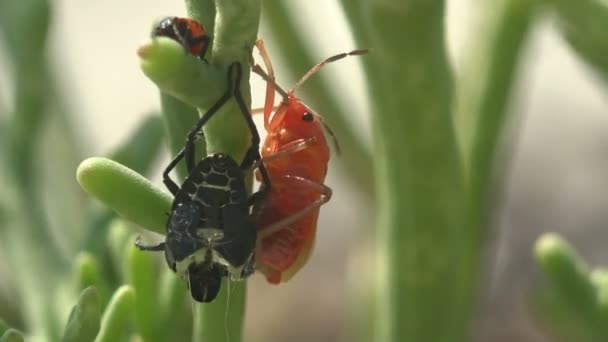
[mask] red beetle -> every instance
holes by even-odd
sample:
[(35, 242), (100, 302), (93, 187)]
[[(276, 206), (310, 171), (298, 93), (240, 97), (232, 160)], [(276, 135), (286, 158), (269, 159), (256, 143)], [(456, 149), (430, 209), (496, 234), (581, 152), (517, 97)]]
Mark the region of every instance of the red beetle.
[[(330, 200), (332, 193), (331, 189), (324, 185), (330, 154), (324, 130), (328, 132), (337, 144), (335, 137), (321, 117), (295, 97), (294, 91), (326, 64), (348, 56), (365, 54), (368, 50), (358, 50), (333, 56), (316, 65), (290, 90), (286, 92), (275, 83), (272, 66), (262, 41), (258, 41), (256, 45), (266, 65), (266, 73), (258, 64), (252, 65), (252, 71), (260, 75), (268, 82), (264, 110), (264, 126), (268, 133), (261, 152), (272, 186), (262, 202), (253, 207), (258, 231), (258, 244), (256, 250), (256, 266), (266, 277), (269, 282), (276, 284), (287, 281), (305, 265), (313, 248), (320, 206)], [(271, 119), (274, 102), (274, 91), (282, 94), (283, 98)]]
[(159, 37), (159, 36), (171, 38), (175, 40), (181, 44), (187, 52), (203, 60), (210, 42), (210, 39), (204, 26), (191, 18), (179, 17), (164, 17), (153, 28), (151, 35), (153, 37)]

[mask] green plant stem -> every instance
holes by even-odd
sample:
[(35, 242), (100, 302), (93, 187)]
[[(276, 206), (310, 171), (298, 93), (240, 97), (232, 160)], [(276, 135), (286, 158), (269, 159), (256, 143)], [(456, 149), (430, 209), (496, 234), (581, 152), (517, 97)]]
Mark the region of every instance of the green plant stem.
[[(10, 277), (15, 284), (20, 284), (16, 288), (26, 326), (32, 334), (52, 340), (58, 339), (53, 323), (55, 317), (49, 317), (51, 297), (44, 294), (54, 290), (61, 272), (68, 270), (68, 262), (60, 252), (50, 230), (43, 201), (45, 191), (42, 187), (41, 172), (37, 167), (45, 164), (35, 159), (40, 146), (40, 138), (52, 108), (50, 93), (53, 85), (48, 69), (46, 41), (50, 18), (50, 2), (45, 0), (28, 0), (24, 1), (3, 1), (0, 5), (0, 24), (8, 57), (13, 69), (15, 94), (13, 115), (5, 122), (10, 129), (3, 138), (0, 155), (2, 159), (0, 163), (7, 165), (15, 193), (10, 202), (15, 204), (11, 219), (0, 227), (0, 238), (12, 271)], [(71, 239), (68, 233), (66, 240)]]
[[(199, 117), (196, 109), (173, 97), (164, 93), (160, 93), (162, 111), (169, 143), (169, 149), (171, 152), (171, 156), (175, 156), (184, 146), (186, 136)], [(197, 140), (197, 161), (206, 155), (206, 145), (203, 139)], [(181, 179), (185, 179), (187, 174), (185, 163), (177, 166), (177, 170)]]
[[(466, 237), (463, 241), (463, 256), (458, 284), (461, 293), (469, 293), (469, 297), (463, 297), (462, 307), (469, 306), (478, 281), (482, 254), (487, 235), (488, 213), (490, 209), (489, 199), (493, 169), (497, 147), (508, 111), (507, 105), (510, 98), (512, 85), (516, 75), (520, 55), (529, 33), (534, 12), (535, 2), (526, 0), (497, 0), (486, 4), (487, 21), (476, 31), (484, 33), (480, 38), (481, 46), (474, 47), (470, 50), (473, 55), (468, 60), (471, 64), (465, 66), (459, 84), (456, 119), (460, 141), (460, 150), (463, 156), (467, 186), (467, 227)], [(466, 324), (463, 320), (458, 324)]]
[[(248, 63), (250, 52), (257, 37), (261, 8), (260, 0), (242, 0), (236, 1), (216, 0), (216, 19), (214, 43), (212, 49), (212, 63), (226, 67), (234, 62), (240, 62), (242, 67), (242, 80), (238, 86), (246, 102), (247, 108), (251, 108), (251, 92), (249, 84), (249, 70)], [(228, 341), (237, 342), (242, 340), (242, 335), (245, 311), (245, 302), (246, 282), (242, 282), (236, 286), (237, 291), (229, 292), (230, 286), (223, 286), (219, 296), (210, 304), (195, 304), (193, 340), (197, 342), (210, 341)], [(241, 160), (250, 145), (250, 133), (240, 111), (234, 101), (230, 101), (218, 114), (203, 127), (206, 140), (208, 153), (221, 152), (227, 153), (237, 160)], [(220, 317), (229, 317), (222, 325)], [(201, 114), (208, 108), (198, 108)]]
[[(185, 1), (190, 16), (204, 23), (214, 34), (211, 55), (207, 57), (211, 64), (205, 63), (190, 56), (184, 56), (182, 48), (174, 42), (166, 39), (155, 39), (153, 43), (140, 48), (139, 54), (142, 58), (142, 69), (151, 80), (156, 83), (161, 91), (191, 106), (196, 107), (202, 116), (229, 86), (227, 79), (227, 67), (236, 61), (242, 65), (242, 81), (239, 86), (248, 107), (250, 107), (249, 68), (247, 67), (250, 51), (256, 39), (260, 14), (260, 0), (243, 0), (233, 1), (215, 0), (215, 23), (210, 22), (212, 1)], [(236, 160), (241, 160), (250, 144), (250, 133), (241, 113), (234, 100), (230, 100), (203, 128), (208, 153), (222, 152), (228, 154)], [(207, 317), (215, 317), (224, 313), (226, 308), (221, 308), (217, 304), (197, 306), (195, 317), (195, 325), (202, 328), (197, 331), (204, 331), (209, 340), (224, 341), (227, 337), (221, 326), (211, 325), (203, 325)], [(244, 313), (244, 298), (235, 297), (235, 301), (241, 301), (227, 312), (240, 325), (232, 329), (230, 341), (241, 341), (241, 329)], [(184, 131), (170, 129), (169, 136), (179, 137)], [(223, 289), (220, 297), (227, 290)], [(173, 127), (184, 127), (182, 124)], [(182, 50), (181, 54), (176, 51)]]
[[(534, 9), (533, 2), (525, 0), (496, 0), (493, 5), (488, 5), (486, 9), (493, 14), (482, 28), (486, 35), (482, 41), (484, 45), (474, 49), (475, 55), (470, 57), (471, 64), (466, 66), (461, 82), (462, 86), (458, 96), (459, 105), (457, 111), (457, 117), (463, 155), (468, 172), (469, 186), (474, 207), (473, 212), (486, 213), (479, 206), (486, 202), (486, 193), (492, 171), (493, 159), (507, 113), (507, 105), (516, 73), (520, 54), (529, 32)], [(466, 141), (464, 137), (472, 137), (471, 141)]]
[[(15, 95), (14, 112), (8, 124), (11, 128), (1, 155), (3, 163), (10, 165), (12, 180), (21, 194), (15, 200), (25, 212), (23, 226), (19, 228), (26, 237), (24, 247), (38, 250), (47, 255), (35, 267), (57, 269), (67, 266), (67, 262), (60, 254), (49, 230), (39, 192), (39, 177), (37, 177), (34, 156), (38, 140), (31, 138), (39, 135), (45, 121), (49, 103), (48, 90), (50, 79), (47, 65), (46, 40), (49, 23), (50, 3), (45, 0), (30, 0), (19, 2), (5, 2), (0, 5), (0, 27), (5, 35), (8, 55), (15, 71)], [(8, 260), (19, 260), (12, 257)]]
[[(215, 33), (216, 9), (216, 0), (185, 0), (186, 11), (189, 17), (204, 25), (207, 31), (207, 33), (211, 38), (211, 44), (213, 44)], [(207, 54), (213, 54), (212, 49), (208, 49)]]
[[(260, 0), (242, 0), (236, 1), (216, 0), (216, 14), (214, 43), (212, 47), (212, 64), (219, 66), (224, 70), (234, 62), (239, 62), (242, 67), (242, 80), (239, 86), (248, 108), (251, 108), (251, 93), (249, 83), (249, 72), (248, 63), (251, 50), (257, 38), (261, 6)], [(230, 101), (227, 105), (220, 109), (217, 115), (203, 127), (208, 153), (222, 152), (227, 153), (237, 160), (241, 160), (250, 144), (250, 133), (240, 111), (234, 101)], [(200, 115), (207, 111), (208, 107), (199, 107)]]
[(452, 82), (444, 44), (444, 2), (412, 1), (371, 1), (361, 11), (365, 35), (372, 43), (373, 53), (363, 59), (370, 85), (373, 106), (372, 121), (374, 130), (376, 178), (379, 214), (378, 229), (378, 267), (375, 341), (456, 341), (464, 339), (468, 324), (455, 325), (453, 321), (469, 314), (469, 310), (455, 305), (464, 296), (470, 295), (452, 286), (458, 275), (458, 268), (453, 265), (461, 254), (466, 235), (463, 212), (464, 186), (457, 146), (452, 126), (451, 106)]
[(218, 296), (213, 302), (205, 304), (193, 304), (195, 320), (194, 325), (193, 342), (220, 341), (238, 341), (242, 339), (244, 317), (243, 313), (245, 309), (246, 293), (246, 282), (230, 282), (225, 279), (222, 282), (222, 290)]
[[(373, 176), (372, 157), (370, 152), (362, 142), (361, 138), (356, 134), (352, 124), (352, 119), (336, 99), (330, 95), (330, 83), (321, 78), (314, 77), (307, 81), (302, 90), (312, 107), (317, 109), (335, 132), (343, 151), (339, 158), (334, 159), (349, 171), (345, 173), (355, 183), (357, 187), (369, 195), (373, 194)], [(263, 17), (270, 27), (274, 44), (281, 47), (277, 52), (281, 54), (282, 59), (289, 62), (288, 74), (293, 80), (302, 76), (322, 59), (313, 55), (309, 46), (305, 46), (302, 33), (296, 29), (297, 21), (290, 19), (289, 6), (288, 2), (276, 1), (263, 6)], [(370, 47), (366, 45), (360, 47)]]

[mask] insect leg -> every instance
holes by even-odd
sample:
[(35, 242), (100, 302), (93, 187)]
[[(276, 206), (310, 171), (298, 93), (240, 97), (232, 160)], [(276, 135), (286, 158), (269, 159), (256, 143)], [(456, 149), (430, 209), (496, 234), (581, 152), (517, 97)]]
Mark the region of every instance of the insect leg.
[(146, 251), (164, 251), (165, 249), (165, 242), (162, 242), (156, 245), (143, 245), (139, 236), (134, 243), (134, 244), (139, 250)]
[[(256, 115), (263, 114), (265, 109), (263, 108), (255, 108), (251, 110), (251, 115)], [(276, 105), (272, 107), (272, 111), (276, 111), (279, 107), (280, 106)]]
[[(234, 94), (236, 101), (240, 108), (242, 114), (250, 130), (252, 138), (251, 145), (246, 154), (241, 164), (241, 169), (249, 169), (254, 162), (261, 159), (259, 148), (261, 140), (258, 132), (249, 110), (246, 105), (240, 90), (240, 83), (242, 74), (240, 63), (233, 63), (230, 68), (236, 68), (236, 72)], [(258, 167), (263, 178), (263, 191), (268, 191), (270, 188), (270, 181), (265, 167), (262, 162)]]
[(275, 160), (289, 155), (303, 150), (315, 144), (316, 144), (317, 138), (314, 136), (310, 136), (312, 137), (298, 139), (290, 142), (284, 145), (275, 153), (269, 156), (263, 157), (261, 161), (267, 164)]
[(210, 40), (209, 36), (205, 35), (201, 35), (191, 39), (192, 43), (201, 43), (203, 44), (203, 48), (200, 53), (199, 57), (206, 62), (207, 62), (205, 58), (204, 58), (210, 42)]
[(261, 240), (285, 228), (309, 214), (312, 211), (318, 208), (329, 201), (332, 195), (332, 189), (323, 184), (321, 184), (302, 177), (296, 176), (286, 175), (282, 177), (304, 183), (307, 187), (313, 188), (319, 192), (319, 198), (313, 202), (287, 218), (280, 220), (258, 231), (258, 239)]
[(195, 125), (189, 132), (187, 136), (184, 152), (188, 173), (195, 167), (195, 142), (199, 133), (202, 133), (202, 128), (205, 123), (228, 101), (232, 95), (231, 72), (231, 67), (228, 73), (228, 89), (216, 103), (199, 119)]
[(170, 178), (169, 174), (184, 157), (184, 149), (182, 148), (174, 158), (165, 169), (163, 173), (163, 182), (170, 192), (175, 196), (179, 190), (179, 186)]
[(271, 61), (262, 40), (258, 40), (255, 44), (262, 58), (266, 68), (267, 73), (272, 82), (267, 82), (266, 87), (265, 101), (264, 108), (264, 125), (266, 130), (269, 131), (269, 126), (270, 116), (272, 112), (272, 107), (274, 106), (275, 90), (276, 79)]

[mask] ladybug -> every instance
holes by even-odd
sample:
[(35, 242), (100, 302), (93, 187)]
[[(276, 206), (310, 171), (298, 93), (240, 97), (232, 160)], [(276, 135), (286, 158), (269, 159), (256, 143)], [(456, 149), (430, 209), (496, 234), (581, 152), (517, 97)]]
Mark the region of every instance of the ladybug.
[(191, 18), (179, 17), (163, 17), (153, 28), (151, 34), (152, 37), (167, 37), (175, 40), (181, 44), (187, 52), (203, 60), (206, 52), (209, 45), (210, 39), (204, 26)]

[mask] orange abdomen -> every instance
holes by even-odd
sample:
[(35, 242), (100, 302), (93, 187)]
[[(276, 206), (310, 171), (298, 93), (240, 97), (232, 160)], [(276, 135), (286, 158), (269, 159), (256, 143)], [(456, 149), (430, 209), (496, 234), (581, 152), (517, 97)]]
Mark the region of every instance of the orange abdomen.
[[(309, 184), (286, 176), (298, 176), (319, 184), (323, 184), (326, 175), (329, 158), (329, 151), (321, 129), (321, 135), (316, 144), (310, 146), (302, 150), (275, 159), (265, 165), (267, 169), (271, 183), (271, 190), (257, 219), (257, 226), (260, 233), (267, 227), (285, 218), (292, 216), (313, 203), (322, 195), (319, 189)], [(319, 208), (316, 208), (301, 219), (263, 239), (257, 247), (256, 261), (259, 270), (265, 274), (269, 282), (276, 283), (287, 280), (304, 265), (314, 244)], [(281, 149), (283, 144), (275, 137), (269, 135), (266, 140), (262, 152), (263, 157), (271, 156)]]

